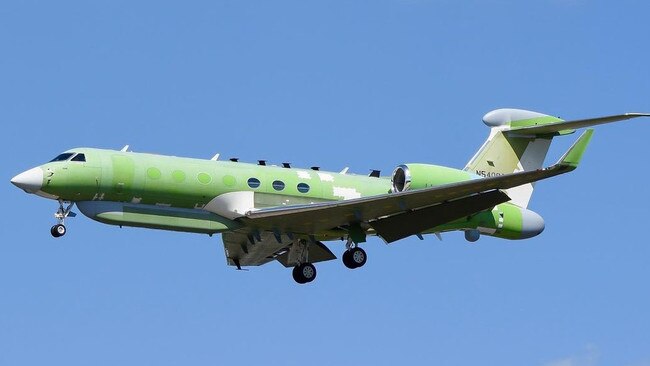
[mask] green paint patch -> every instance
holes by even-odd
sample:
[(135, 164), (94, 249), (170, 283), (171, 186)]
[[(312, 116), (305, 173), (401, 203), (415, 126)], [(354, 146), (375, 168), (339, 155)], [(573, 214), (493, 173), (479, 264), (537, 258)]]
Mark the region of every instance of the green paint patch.
[(179, 170), (176, 170), (172, 172), (172, 178), (175, 182), (180, 183), (184, 181), (185, 181), (186, 177), (185, 173), (183, 171)]
[(152, 167), (151, 167), (147, 169), (147, 177), (151, 179), (160, 179), (161, 175), (161, 171), (159, 169)]
[(230, 187), (234, 186), (236, 183), (236, 178), (230, 175), (225, 175), (222, 180), (224, 185)]
[(212, 179), (210, 175), (204, 172), (202, 172), (197, 175), (197, 177), (198, 181), (203, 184), (208, 184), (210, 183)]
[(552, 123), (562, 122), (565, 121), (557, 117), (549, 116), (545, 116), (543, 117), (539, 117), (514, 121), (511, 122), (510, 125), (513, 129), (516, 128), (527, 127)]
[(130, 189), (134, 181), (135, 171), (135, 163), (131, 158), (119, 155), (113, 155), (111, 157), (113, 168), (113, 174), (112, 185), (113, 189), (116, 193), (121, 194)]
[(563, 156), (561, 160), (561, 164), (572, 168), (573, 169), (577, 168), (588, 145), (592, 137), (594, 129), (587, 129), (564, 156)]
[(472, 179), (472, 175), (468, 172), (436, 165), (424, 164), (415, 164), (409, 163), (408, 166), (412, 179), (410, 189), (420, 189), (444, 184), (463, 181)]

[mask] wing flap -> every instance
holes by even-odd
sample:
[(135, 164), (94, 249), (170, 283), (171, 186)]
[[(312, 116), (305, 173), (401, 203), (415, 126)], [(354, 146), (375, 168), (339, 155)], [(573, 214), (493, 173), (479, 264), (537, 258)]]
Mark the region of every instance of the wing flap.
[(477, 194), (455, 200), (416, 210), (372, 221), (370, 223), (380, 237), (389, 243), (417, 234), (434, 227), (484, 210), (490, 209), (500, 203), (506, 202), (511, 199), (503, 192), (499, 190), (493, 190), (486, 192)]

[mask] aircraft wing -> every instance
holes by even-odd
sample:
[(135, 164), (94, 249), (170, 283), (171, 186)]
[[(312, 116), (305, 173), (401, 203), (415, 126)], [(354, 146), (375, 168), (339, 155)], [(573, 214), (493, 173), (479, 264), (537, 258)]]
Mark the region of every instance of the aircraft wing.
[[(434, 220), (427, 223), (422, 222), (423, 215), (413, 215), (420, 210), (429, 210), (421, 213), (448, 213), (443, 223), (476, 212), (488, 209), (499, 203), (509, 200), (501, 190), (544, 179), (569, 172), (576, 168), (591, 138), (593, 130), (587, 130), (555, 165), (544, 169), (516, 173), (448, 184), (417, 190), (386, 194), (347, 200), (305, 205), (287, 206), (253, 211), (239, 219), (249, 227), (259, 230), (268, 230), (285, 233), (312, 234), (351, 224), (365, 222), (374, 227), (378, 234), (388, 241), (419, 233), (425, 229), (421, 225), (428, 225), (428, 229), (442, 223)], [(394, 227), (417, 220), (420, 225), (413, 225), (410, 230), (395, 230)]]

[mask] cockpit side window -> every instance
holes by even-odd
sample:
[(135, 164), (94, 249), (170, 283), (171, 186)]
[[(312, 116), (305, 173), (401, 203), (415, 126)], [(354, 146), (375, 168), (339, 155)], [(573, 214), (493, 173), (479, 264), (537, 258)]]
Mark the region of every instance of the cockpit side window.
[(71, 161), (80, 162), (86, 162), (85, 155), (86, 154), (80, 153), (76, 155), (71, 159)]
[(65, 161), (69, 159), (75, 153), (62, 153), (50, 161), (50, 162), (54, 162)]

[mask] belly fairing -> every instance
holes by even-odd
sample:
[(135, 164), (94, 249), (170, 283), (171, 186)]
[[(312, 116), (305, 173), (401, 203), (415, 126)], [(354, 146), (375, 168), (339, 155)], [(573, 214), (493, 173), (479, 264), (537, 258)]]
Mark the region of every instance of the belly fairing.
[(238, 223), (213, 213), (198, 209), (189, 209), (150, 205), (119, 202), (99, 201), (84, 201), (76, 203), (79, 209), (85, 216), (103, 223), (121, 226), (129, 226), (188, 232), (212, 234), (235, 229), (241, 227)]

